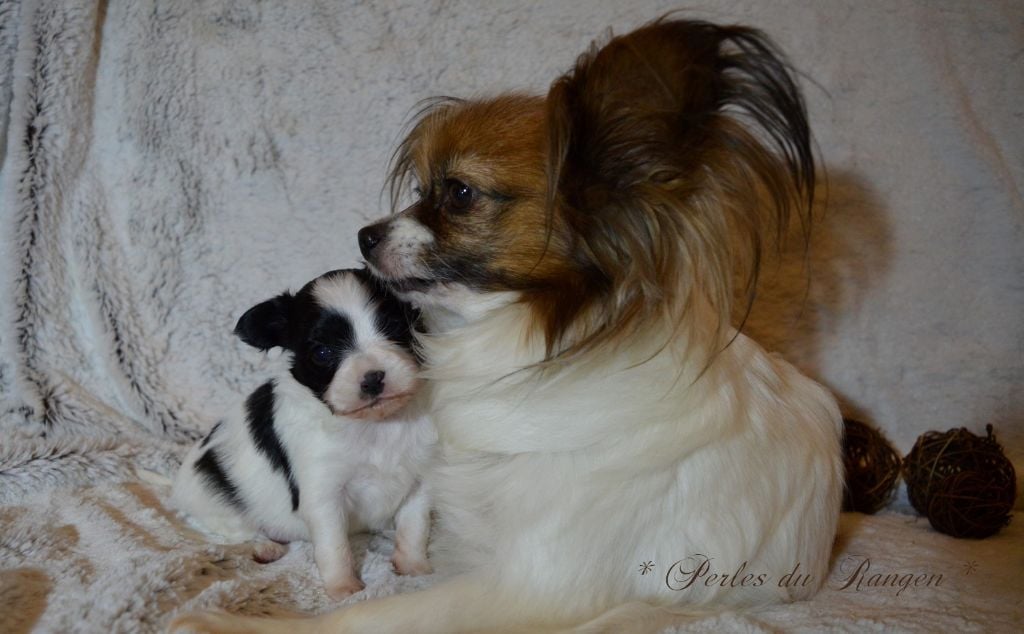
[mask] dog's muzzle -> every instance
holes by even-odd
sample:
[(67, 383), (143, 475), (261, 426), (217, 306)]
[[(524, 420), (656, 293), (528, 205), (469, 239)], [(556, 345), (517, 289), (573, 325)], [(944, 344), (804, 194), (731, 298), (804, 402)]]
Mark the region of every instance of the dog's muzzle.
[(360, 250), (364, 258), (368, 261), (372, 261), (374, 249), (387, 237), (388, 226), (388, 222), (380, 222), (364, 227), (358, 233), (358, 242)]
[(385, 282), (393, 291), (401, 293), (424, 290), (433, 284), (434, 276), (423, 263), (422, 254), (434, 238), (429, 231), (413, 219), (409, 218), (403, 212), (396, 216), (364, 227), (358, 233), (358, 242), (360, 250), (372, 273)]

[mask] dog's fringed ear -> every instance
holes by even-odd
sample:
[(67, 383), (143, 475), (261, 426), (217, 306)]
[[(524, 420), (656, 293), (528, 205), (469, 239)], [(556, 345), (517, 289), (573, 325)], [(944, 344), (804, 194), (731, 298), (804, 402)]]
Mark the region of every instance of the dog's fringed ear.
[(761, 32), (743, 27), (724, 27), (702, 22), (664, 19), (592, 49), (579, 58), (574, 69), (553, 84), (546, 100), (549, 135), (548, 202), (581, 237), (580, 255), (606, 279), (608, 317), (578, 349), (621, 334), (657, 313), (682, 322), (698, 294), (719, 314), (719, 326), (724, 330), (733, 315), (734, 279), (745, 281), (748, 302), (752, 302), (763, 246), (785, 236), (791, 211), (801, 212), (801, 225), (808, 231), (815, 178), (813, 156), (804, 102), (781, 54)]
[(289, 317), (294, 296), (289, 293), (284, 293), (278, 296), (263, 302), (247, 310), (240, 318), (235, 327), (234, 332), (241, 340), (250, 345), (264, 351), (275, 347), (287, 345), (286, 337)]

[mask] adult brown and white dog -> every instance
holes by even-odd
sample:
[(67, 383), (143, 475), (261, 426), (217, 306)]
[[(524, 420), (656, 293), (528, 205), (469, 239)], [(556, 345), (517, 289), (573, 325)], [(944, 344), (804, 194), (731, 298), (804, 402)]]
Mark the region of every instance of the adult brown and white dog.
[[(838, 518), (842, 485), (840, 414), (827, 391), (731, 327), (731, 318), (749, 308), (763, 247), (785, 233), (792, 215), (808, 223), (815, 176), (805, 107), (786, 63), (762, 33), (748, 28), (663, 19), (591, 50), (542, 97), (515, 94), (470, 101), (446, 99), (430, 103), (395, 155), (394, 191), (415, 180), (419, 199), (406, 209), (359, 232), (360, 247), (373, 272), (422, 309), (430, 335), (421, 337), (443, 457), (431, 482), (440, 524), (436, 560), (454, 559), (460, 573), (426, 590), (361, 603), (311, 620), (270, 621), (209, 614), (186, 617), (179, 624), (212, 631), (432, 632), (573, 630), (604, 631), (650, 630), (688, 613), (808, 598), (825, 579)], [(808, 584), (775, 583), (798, 565)], [(639, 574), (643, 564), (658, 574)]]

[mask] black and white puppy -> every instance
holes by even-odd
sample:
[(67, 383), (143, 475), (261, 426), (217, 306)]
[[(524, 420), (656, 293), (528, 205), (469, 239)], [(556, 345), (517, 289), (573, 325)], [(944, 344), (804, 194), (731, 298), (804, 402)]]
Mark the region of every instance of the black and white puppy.
[[(285, 293), (252, 307), (240, 319), (234, 331), (245, 342), (261, 350), (284, 349), (275, 377), (254, 390), (232, 416), (215, 426), (208, 436), (190, 450), (175, 481), (172, 500), (204, 529), (234, 543), (264, 536), (278, 542), (311, 539), (319, 571), (329, 596), (340, 599), (364, 588), (355, 571), (347, 534), (385, 528), (394, 521), (396, 532), (393, 564), (397, 573), (415, 575), (431, 572), (425, 553), (429, 530), (429, 501), (420, 480), (436, 439), (434, 428), (411, 401), (419, 385), (419, 365), (412, 348), (412, 331), (419, 313), (396, 298), (363, 270), (336, 270), (310, 281), (297, 294)], [(269, 561), (284, 554), (279, 545), (266, 541), (257, 556)]]

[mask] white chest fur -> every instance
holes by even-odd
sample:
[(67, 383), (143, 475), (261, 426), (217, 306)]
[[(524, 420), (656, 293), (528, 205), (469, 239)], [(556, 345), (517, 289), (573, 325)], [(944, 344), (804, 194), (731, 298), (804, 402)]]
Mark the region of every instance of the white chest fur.
[[(668, 564), (703, 553), (732, 570), (744, 564), (780, 577), (798, 563), (820, 582), (825, 576), (841, 495), (840, 416), (834, 400), (824, 389), (741, 334), (709, 367), (687, 362), (687, 350), (663, 344), (653, 332), (651, 348), (638, 345), (543, 375), (516, 371), (543, 356), (523, 330), (525, 321), (511, 309), (482, 322), (427, 341), (428, 357), (437, 361), (430, 369), (443, 464), (431, 482), (444, 533), (456, 543), (468, 569), (500, 569), (507, 585), (531, 589), (531, 601), (541, 602), (584, 579), (599, 579), (612, 604), (641, 596), (656, 602), (679, 602), (684, 596), (633, 572), (637, 563), (652, 560)], [(766, 595), (790, 592), (790, 599), (812, 594), (817, 588), (723, 588), (715, 585), (686, 592), (685, 601), (745, 604), (778, 599)]]

